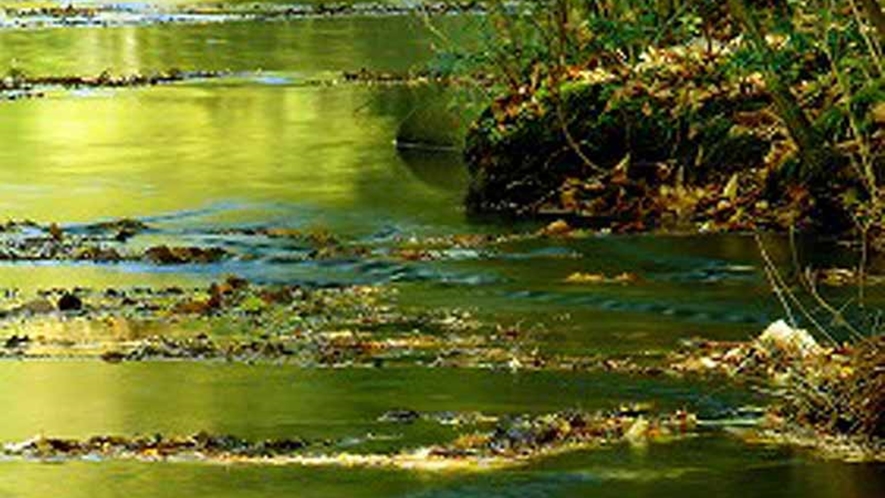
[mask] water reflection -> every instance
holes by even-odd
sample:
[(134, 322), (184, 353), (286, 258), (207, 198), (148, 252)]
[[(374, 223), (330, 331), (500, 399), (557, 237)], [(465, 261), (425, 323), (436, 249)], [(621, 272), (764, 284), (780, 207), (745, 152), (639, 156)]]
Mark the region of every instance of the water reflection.
[(204, 430), (256, 438), (284, 437), (333, 438), (364, 435), (366, 431), (405, 433), (406, 441), (396, 441), (397, 448), (409, 444), (409, 436), (419, 437), (422, 427), (380, 426), (375, 419), (390, 409), (405, 407), (421, 411), (482, 411), (494, 414), (519, 413), (541, 413), (579, 407), (585, 409), (611, 408), (622, 402), (657, 397), (661, 411), (687, 406), (709, 415), (754, 398), (735, 390), (718, 390), (712, 395), (702, 394), (701, 387), (673, 381), (614, 377), (620, 382), (604, 382), (601, 375), (584, 373), (573, 375), (545, 371), (516, 375), (506, 372), (405, 369), (375, 370), (305, 370), (288, 366), (211, 363), (201, 364), (167, 362), (114, 365), (91, 362), (67, 362), (0, 363), (0, 378), (4, 387), (0, 394), (0, 403), (8, 408), (0, 432), (0, 441), (20, 440), (42, 433), (66, 437), (86, 437), (97, 434), (150, 434), (156, 432), (171, 434), (189, 434)]
[[(74, 221), (123, 216), (136, 217), (221, 203), (278, 204), (336, 212), (316, 222), (332, 224), (337, 213), (345, 227), (360, 225), (352, 219), (370, 219), (383, 209), (388, 216), (428, 223), (459, 223), (458, 192), (437, 192), (402, 171), (403, 165), (391, 143), (395, 118), (383, 114), (353, 113), (373, 95), (361, 88), (224, 87), (216, 85), (209, 90), (198, 85), (127, 91), (88, 99), (63, 98), (29, 102), (7, 106), (0, 130), (4, 140), (0, 160), (13, 166), (0, 172), (0, 180), (6, 185), (5, 210), (8, 217)], [(450, 204), (445, 210), (435, 209), (441, 202)], [(399, 200), (393, 204), (386, 202), (392, 194)], [(393, 98), (397, 89), (390, 89), (387, 98)], [(462, 168), (456, 161), (449, 168)]]
[[(50, 29), (19, 31), (0, 31), (0, 47), (11, 48), (0, 52), (0, 71), (14, 65), (34, 75), (97, 74), (107, 69), (116, 72), (148, 72), (172, 68), (241, 71), (296, 71), (305, 74), (366, 68), (379, 70), (404, 71), (431, 56), (431, 40), (420, 19), (412, 17), (365, 17), (296, 20), (291, 22), (244, 22), (204, 25), (179, 25), (85, 29)], [(470, 30), (463, 27), (478, 21), (467, 18), (445, 17), (434, 21), (439, 28), (450, 33), (456, 43), (467, 36)]]
[(420, 149), (399, 149), (398, 153), (411, 174), (417, 179), (427, 185), (444, 192), (462, 192), (467, 182), (467, 173), (462, 164), (462, 160), (459, 152), (424, 150)]

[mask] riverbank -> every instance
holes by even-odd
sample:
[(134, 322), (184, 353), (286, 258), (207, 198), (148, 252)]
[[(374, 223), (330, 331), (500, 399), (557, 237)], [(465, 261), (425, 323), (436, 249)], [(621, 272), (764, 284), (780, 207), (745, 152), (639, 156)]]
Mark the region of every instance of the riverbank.
[[(850, 239), (870, 234), (870, 247), (879, 248), (878, 201), (873, 172), (880, 168), (885, 134), (885, 102), (881, 77), (858, 75), (833, 59), (830, 49), (815, 44), (814, 36), (835, 30), (835, 19), (809, 21), (815, 16), (799, 8), (786, 12), (761, 7), (753, 13), (772, 33), (758, 40), (724, 9), (699, 14), (707, 25), (705, 34), (677, 33), (650, 39), (648, 45), (625, 53), (604, 44), (628, 36), (614, 28), (596, 35), (579, 26), (580, 14), (561, 25), (555, 39), (569, 50), (567, 58), (553, 42), (532, 41), (531, 34), (541, 30), (516, 13), (498, 12), (506, 28), (495, 34), (501, 42), (547, 53), (548, 59), (534, 61), (497, 52), (494, 46), (488, 48), (490, 62), (480, 68), (498, 76), (496, 94), (467, 134), (465, 157), (472, 177), (465, 205), (476, 216), (497, 214), (512, 218), (563, 219), (575, 226), (615, 232), (740, 232), (797, 230)], [(584, 11), (583, 23), (628, 27), (629, 20)], [(858, 48), (844, 52), (861, 67), (875, 64), (876, 58)], [(554, 31), (558, 26), (546, 10), (540, 9), (541, 24)], [(839, 12), (837, 21), (863, 31), (847, 13)], [(528, 40), (510, 39), (508, 30), (526, 29)], [(666, 28), (646, 19), (648, 30)], [(774, 22), (794, 23), (782, 32)]]
[[(796, 157), (785, 123), (777, 116), (761, 79), (716, 79), (732, 54), (728, 49), (710, 53), (704, 47), (678, 47), (649, 52), (638, 65), (626, 68), (575, 68), (554, 96), (540, 97), (531, 93), (499, 97), (472, 126), (467, 138), (466, 156), (472, 179), (466, 202), (469, 210), (477, 215), (497, 213), (509, 216), (548, 219), (563, 218), (573, 225), (617, 232), (657, 231), (698, 232), (816, 230), (838, 236), (853, 228), (852, 215), (842, 200), (862, 196), (858, 179), (835, 172), (826, 192), (792, 178)], [(866, 106), (868, 125), (879, 131), (885, 124), (882, 104)], [(578, 138), (571, 145), (563, 131)]]

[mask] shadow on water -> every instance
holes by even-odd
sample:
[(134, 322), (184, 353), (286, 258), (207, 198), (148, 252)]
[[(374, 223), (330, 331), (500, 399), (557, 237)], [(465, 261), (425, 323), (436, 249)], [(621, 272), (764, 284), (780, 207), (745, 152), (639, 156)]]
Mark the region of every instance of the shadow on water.
[(438, 88), (432, 86), (423, 88), (421, 92), (413, 92), (413, 98), (406, 113), (401, 117), (396, 130), (395, 141), (399, 149), (416, 149), (432, 151), (456, 151), (461, 148), (467, 125), (470, 121), (470, 117), (456, 112), (451, 108), (452, 102), (452, 93), (443, 88)]
[(417, 148), (399, 148), (398, 153), (400, 158), (415, 178), (427, 185), (443, 191), (460, 193), (464, 191), (468, 179), (465, 167), (459, 151), (432, 150)]

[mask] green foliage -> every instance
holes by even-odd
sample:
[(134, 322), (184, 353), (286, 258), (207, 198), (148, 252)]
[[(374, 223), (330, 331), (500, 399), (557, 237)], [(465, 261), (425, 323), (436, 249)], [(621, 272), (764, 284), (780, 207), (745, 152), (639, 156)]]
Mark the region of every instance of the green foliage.
[(447, 75), (480, 75), (491, 78), (494, 93), (517, 91), (524, 85), (533, 85), (532, 91), (546, 78), (569, 66), (581, 66), (596, 62), (606, 64), (634, 64), (642, 52), (649, 47), (688, 42), (702, 34), (704, 25), (703, 12), (709, 0), (698, 0), (680, 3), (679, 8), (669, 8), (658, 0), (638, 0), (606, 2), (591, 0), (549, 0), (537, 2), (510, 3), (499, 1), (490, 3), (490, 10), (481, 25), (482, 40), (479, 48), (449, 47), (438, 52), (430, 67)]
[[(768, 168), (779, 189), (802, 182), (815, 195), (834, 190), (825, 186), (835, 177), (847, 188), (861, 188), (875, 198), (874, 170), (885, 170), (881, 153), (883, 85), (879, 43), (867, 21), (854, 9), (833, 0), (742, 0), (725, 3), (712, 0), (551, 0), (514, 3), (495, 2), (483, 22), (483, 41), (478, 49), (440, 52), (436, 64), (457, 75), (481, 78), (482, 104), (494, 102), (479, 123), (488, 142), (467, 144), (472, 166), (494, 162), (494, 168), (474, 167), (473, 175), (485, 175), (480, 182), (501, 193), (514, 184), (520, 191), (509, 199), (519, 206), (534, 202), (556, 189), (566, 174), (584, 178), (606, 172), (629, 153), (631, 160), (680, 171), (696, 180), (725, 181), (732, 173), (751, 168)], [(508, 159), (494, 161), (495, 153)]]
[(847, 106), (834, 106), (826, 108), (816, 120), (815, 125), (824, 135), (830, 137), (835, 141), (851, 140), (851, 129), (848, 117), (855, 119), (858, 125), (858, 131), (866, 136), (876, 131), (877, 123), (873, 120), (872, 111), (874, 106), (885, 101), (885, 81), (879, 80), (869, 81), (850, 96)]

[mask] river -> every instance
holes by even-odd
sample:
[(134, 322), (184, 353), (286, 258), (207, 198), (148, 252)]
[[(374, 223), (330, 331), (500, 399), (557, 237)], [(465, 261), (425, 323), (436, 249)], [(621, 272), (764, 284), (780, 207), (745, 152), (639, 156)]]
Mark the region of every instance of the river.
[[(762, 272), (757, 242), (746, 236), (597, 236), (575, 240), (534, 239), (510, 242), (493, 254), (463, 249), (436, 261), (287, 261), (279, 256), (290, 248), (219, 234), (219, 228), (275, 226), (328, 230), (347, 240), (383, 246), (395, 238), (531, 231), (538, 225), (469, 220), (461, 204), (468, 176), (457, 152), (398, 151), (392, 142), (401, 123), (421, 112), (438, 116), (436, 125), (452, 132), (464, 126), (442, 90), (399, 85), (315, 84), (354, 70), (405, 71), (431, 59), (431, 37), (420, 19), (399, 16), (140, 26), (0, 30), (0, 68), (15, 66), (37, 75), (149, 72), (171, 68), (230, 71), (230, 77), (143, 88), (50, 91), (46, 98), (0, 103), (0, 212), (5, 218), (55, 222), (74, 228), (85, 223), (131, 216), (149, 223), (154, 230), (134, 241), (145, 245), (158, 241), (221, 245), (250, 257), (215, 264), (169, 268), (136, 263), (6, 263), (0, 266), (0, 287), (26, 289), (72, 286), (199, 285), (232, 272), (258, 282), (364, 283), (397, 287), (401, 306), (413, 309), (463, 309), (486, 319), (532, 329), (548, 352), (664, 352), (690, 336), (737, 341), (753, 336), (782, 314)], [(170, 362), (111, 365), (97, 361), (0, 361), (0, 441), (17, 441), (42, 433), (65, 437), (111, 434), (189, 433), (203, 430), (259, 438), (300, 436), (337, 439), (371, 451), (393, 451), (451, 437), (447, 429), (422, 424), (391, 428), (376, 421), (387, 410), (406, 407), (422, 411), (466, 410), (499, 414), (604, 408), (630, 401), (653, 401), (663, 409), (687, 408), (710, 417), (760, 400), (759, 394), (707, 383), (583, 373), (426, 369), (301, 369), (289, 366)], [(691, 496), (885, 497), (881, 467), (828, 462), (794, 449), (749, 445), (715, 430), (695, 438), (640, 448), (621, 446), (556, 456), (511, 470), (462, 474), (350, 468), (313, 468), (161, 462), (0, 462), (0, 496), (400, 496), (404, 497)], [(640, 278), (637, 285), (576, 286), (563, 280), (575, 271), (613, 275), (629, 271)], [(464, 16), (434, 20), (453, 37), (470, 38), (481, 18)], [(780, 262), (791, 259), (782, 240), (771, 238), (771, 249)], [(809, 257), (821, 257), (813, 244), (804, 249)], [(366, 443), (365, 434), (386, 436)]]

